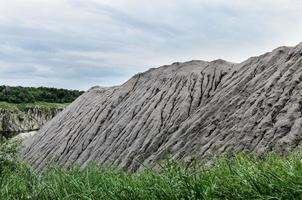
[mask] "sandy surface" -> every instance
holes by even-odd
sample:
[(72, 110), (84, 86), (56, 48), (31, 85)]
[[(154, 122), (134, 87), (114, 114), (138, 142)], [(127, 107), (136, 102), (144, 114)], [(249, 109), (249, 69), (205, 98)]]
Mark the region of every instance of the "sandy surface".
[(22, 139), (23, 140), (28, 138), (31, 137), (37, 133), (37, 131), (30, 131), (32, 132), (27, 132), (21, 133), (14, 137), (16, 139)]

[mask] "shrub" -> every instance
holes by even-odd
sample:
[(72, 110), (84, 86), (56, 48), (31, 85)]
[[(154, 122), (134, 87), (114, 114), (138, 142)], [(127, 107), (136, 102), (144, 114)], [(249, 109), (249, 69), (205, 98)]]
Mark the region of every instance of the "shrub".
[(20, 144), (20, 141), (18, 140), (5, 140), (1, 139), (0, 142), (0, 169), (1, 171), (6, 169), (7, 170), (15, 170), (20, 162), (18, 158), (18, 148)]

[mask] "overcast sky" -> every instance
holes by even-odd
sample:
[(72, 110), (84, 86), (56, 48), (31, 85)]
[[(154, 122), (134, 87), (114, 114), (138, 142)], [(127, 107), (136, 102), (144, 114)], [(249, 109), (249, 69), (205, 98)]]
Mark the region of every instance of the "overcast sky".
[(223, 59), (234, 62), (240, 62), (250, 57), (264, 53), (280, 46), (293, 46), (302, 41), (302, 0), (296, 0), (133, 0), (0, 0), (0, 85), (45, 86), (79, 89), (87, 89), (95, 85), (107, 86), (121, 84), (136, 73), (144, 71), (150, 68), (178, 61)]

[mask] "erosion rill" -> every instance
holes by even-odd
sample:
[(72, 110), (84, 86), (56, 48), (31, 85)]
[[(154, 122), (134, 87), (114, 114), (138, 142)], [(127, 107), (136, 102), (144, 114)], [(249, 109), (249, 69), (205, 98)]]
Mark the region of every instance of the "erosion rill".
[(121, 166), (131, 170), (137, 170), (142, 164), (153, 164), (170, 154), (176, 159), (190, 159), (194, 157), (200, 159), (210, 158), (214, 155), (232, 151), (239, 151), (243, 150), (260, 152), (273, 151), (282, 152), (292, 149), (301, 143), (302, 135), (302, 44), (295, 47), (282, 47), (258, 57), (253, 57), (239, 64), (235, 64), (220, 60), (210, 62), (194, 61), (183, 63), (178, 63), (149, 70), (145, 73), (137, 74), (121, 86), (105, 88), (97, 87), (91, 89), (70, 105), (45, 126), (30, 140), (26, 141), (23, 151), (24, 158), (34, 166), (40, 168), (44, 167), (48, 162), (54, 162), (66, 166), (76, 163), (84, 166), (91, 161), (96, 161), (101, 164), (108, 163)]

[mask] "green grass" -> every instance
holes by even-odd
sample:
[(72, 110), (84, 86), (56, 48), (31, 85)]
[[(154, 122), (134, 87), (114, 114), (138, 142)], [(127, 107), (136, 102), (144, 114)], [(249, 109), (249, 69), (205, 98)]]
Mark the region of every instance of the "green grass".
[(45, 102), (27, 103), (22, 103), (18, 104), (14, 103), (0, 102), (0, 108), (6, 109), (12, 111), (26, 111), (30, 108), (32, 108), (36, 106), (44, 108), (56, 108), (61, 109), (59, 108), (64, 108), (70, 103), (49, 103)]
[(250, 154), (237, 154), (228, 158), (218, 158), (211, 167), (198, 167), (196, 164), (186, 165), (169, 161), (162, 163), (160, 171), (148, 169), (135, 173), (126, 172), (122, 170), (111, 168), (102, 168), (95, 165), (91, 165), (82, 170), (75, 166), (68, 170), (58, 167), (51, 167), (42, 172), (37, 172), (33, 170), (27, 165), (17, 160), (15, 154), (14, 145), (6, 143), (2, 145), (0, 156), (0, 199), (35, 199), (39, 200), (58, 199), (113, 199), (131, 199), (135, 200), (144, 199), (165, 199), (169, 200), (184, 199), (257, 199), (302, 199), (302, 155), (301, 151), (297, 151), (285, 156), (280, 156), (273, 154), (268, 154), (264, 157), (260, 158), (259, 156)]

